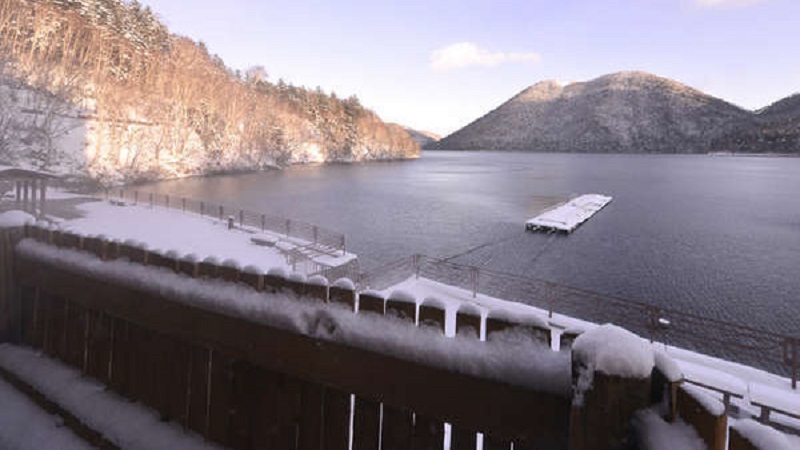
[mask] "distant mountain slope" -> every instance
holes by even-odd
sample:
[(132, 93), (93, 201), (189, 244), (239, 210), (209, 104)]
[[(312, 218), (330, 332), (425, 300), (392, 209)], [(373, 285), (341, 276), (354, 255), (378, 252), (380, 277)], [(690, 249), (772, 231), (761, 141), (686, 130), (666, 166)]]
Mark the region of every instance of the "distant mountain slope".
[(754, 113), (752, 119), (754, 123), (750, 126), (735, 127), (723, 136), (715, 140), (711, 145), (715, 150), (745, 153), (800, 153), (800, 94), (795, 94), (778, 101)]
[(355, 96), (342, 99), (318, 89), (293, 86), (281, 80), (270, 81), (265, 70), (256, 67), (241, 73), (228, 67), (201, 42), (172, 34), (150, 9), (135, 0), (0, 0), (0, 162), (43, 168), (66, 174), (84, 175), (103, 182), (168, 178), (236, 170), (249, 170), (308, 161), (356, 161), (387, 158), (392, 159), (418, 156), (419, 147), (402, 127), (384, 123), (375, 113), (363, 107)]
[(547, 152), (698, 153), (719, 149), (739, 130), (757, 130), (764, 120), (754, 113), (674, 81), (642, 72), (621, 72), (600, 77), (594, 80), (562, 86), (554, 81), (544, 81), (531, 86), (486, 115), (438, 142), (435, 148), (446, 149), (503, 149)]
[(438, 142), (442, 137), (432, 132), (417, 130), (411, 128), (405, 127), (406, 132), (408, 132), (411, 137), (421, 148)]

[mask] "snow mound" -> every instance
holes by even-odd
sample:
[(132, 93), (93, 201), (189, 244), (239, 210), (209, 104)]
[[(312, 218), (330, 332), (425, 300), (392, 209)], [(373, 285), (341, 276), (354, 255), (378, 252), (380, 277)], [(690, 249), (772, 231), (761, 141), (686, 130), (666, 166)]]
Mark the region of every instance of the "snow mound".
[(732, 427), (744, 438), (757, 448), (767, 450), (797, 450), (787, 436), (771, 427), (759, 423), (750, 419), (737, 421)]
[(190, 253), (185, 255), (181, 258), (181, 262), (182, 261), (190, 263), (195, 263), (199, 262), (199, 258), (196, 254), (192, 253)]
[(222, 262), (222, 266), (226, 268), (234, 269), (238, 270), (242, 267), (241, 266), (237, 260), (233, 259), (227, 259)]
[(662, 374), (666, 377), (669, 382), (673, 383), (681, 381), (683, 378), (683, 373), (676, 361), (666, 353), (660, 350), (656, 350), (654, 354), (656, 366)]
[(583, 333), (577, 337), (573, 346), (573, 356), (584, 364), (588, 370), (600, 372), (608, 375), (629, 378), (645, 378), (649, 377), (655, 364), (655, 360), (652, 348), (647, 341), (624, 329), (610, 324), (606, 324)]
[(304, 274), (297, 272), (293, 272), (295, 273), (290, 274), (288, 278), (288, 280), (295, 282), (301, 283), (305, 283), (307, 280), (306, 276)]
[(679, 419), (673, 423), (669, 423), (664, 420), (652, 409), (647, 409), (637, 412), (633, 419), (633, 423), (641, 450), (706, 450), (707, 447), (694, 428)]
[(329, 282), (328, 281), (324, 276), (320, 275), (315, 275), (307, 279), (308, 284), (318, 286), (328, 286)]
[(27, 224), (32, 224), (36, 222), (36, 219), (31, 215), (23, 211), (17, 210), (12, 210), (0, 214), (0, 227), (19, 227), (23, 226)]
[(342, 289), (351, 290), (351, 291), (355, 290), (355, 285), (353, 281), (351, 279), (347, 278), (340, 278), (334, 282), (332, 286), (338, 288)]
[(267, 276), (268, 275), (285, 279), (288, 277), (286, 269), (281, 267), (276, 267), (271, 269), (267, 272)]
[(247, 274), (258, 275), (263, 275), (263, 271), (258, 267), (253, 265), (249, 265), (245, 267), (244, 266), (243, 272)]
[(214, 265), (218, 265), (219, 264), (219, 260), (217, 257), (213, 256), (209, 256), (205, 258), (204, 258), (202, 262), (206, 264)]

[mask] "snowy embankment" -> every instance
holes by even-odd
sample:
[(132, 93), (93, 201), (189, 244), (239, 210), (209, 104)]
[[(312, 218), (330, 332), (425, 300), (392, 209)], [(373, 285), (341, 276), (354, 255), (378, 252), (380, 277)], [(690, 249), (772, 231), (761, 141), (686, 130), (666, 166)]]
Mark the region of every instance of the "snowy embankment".
[(598, 194), (587, 194), (574, 198), (566, 203), (546, 211), (538, 216), (526, 222), (526, 229), (536, 231), (540, 230), (549, 231), (559, 231), (570, 233), (612, 201), (612, 197)]
[[(131, 450), (172, 449), (220, 449), (215, 445), (207, 442), (200, 436), (186, 431), (177, 423), (163, 422), (155, 411), (116, 395), (98, 382), (82, 376), (81, 372), (29, 349), (2, 344), (0, 348), (0, 366), (28, 384), (64, 410), (73, 415), (90, 428), (101, 433), (103, 437), (120, 448)], [(32, 445), (26, 448), (46, 449), (79, 448), (92, 448), (84, 444), (71, 446), (73, 442), (65, 428), (59, 428), (57, 434), (45, 427), (45, 422), (48, 418), (32, 412), (30, 416), (38, 422), (33, 428), (28, 424), (20, 424), (15, 442), (32, 444), (37, 443), (45, 445)], [(0, 417), (16, 415), (3, 400), (3, 386), (0, 382)], [(3, 437), (10, 422), (0, 420), (0, 448), (25, 449), (24, 445), (3, 446)], [(45, 433), (41, 436), (24, 436), (25, 432), (40, 430)], [(39, 443), (37, 439), (47, 439)], [(11, 397), (21, 402), (19, 398)]]
[[(293, 265), (285, 253), (308, 243), (276, 234), (237, 227), (229, 230), (226, 222), (211, 217), (162, 208), (150, 208), (146, 206), (102, 201), (94, 201), (78, 205), (77, 209), (83, 217), (76, 219), (59, 221), (62, 229), (86, 236), (97, 235), (120, 241), (132, 240), (145, 244), (149, 250), (163, 253), (174, 251), (180, 254), (194, 254), (200, 261), (210, 256), (220, 260), (235, 260), (240, 267), (253, 266), (265, 271), (279, 266), (291, 271)], [(355, 255), (347, 253), (335, 255), (320, 254), (309, 257), (314, 262), (325, 266), (336, 267), (355, 259)], [(308, 272), (314, 269), (302, 264), (293, 264), (296, 270)], [(273, 246), (258, 245), (254, 242), (270, 242)]]
[(468, 375), (491, 379), (568, 397), (570, 393), (570, 359), (567, 353), (553, 351), (536, 343), (516, 336), (484, 342), (466, 337), (447, 338), (438, 331), (427, 327), (415, 327), (404, 321), (368, 313), (356, 314), (345, 308), (284, 293), (273, 294), (258, 292), (246, 286), (222, 281), (192, 278), (164, 269), (136, 264), (121, 260), (103, 261), (87, 253), (59, 248), (26, 239), (16, 247), (21, 257), (43, 262), (74, 273), (93, 277), (170, 298), (191, 306), (337, 343), (368, 350), (394, 357)]

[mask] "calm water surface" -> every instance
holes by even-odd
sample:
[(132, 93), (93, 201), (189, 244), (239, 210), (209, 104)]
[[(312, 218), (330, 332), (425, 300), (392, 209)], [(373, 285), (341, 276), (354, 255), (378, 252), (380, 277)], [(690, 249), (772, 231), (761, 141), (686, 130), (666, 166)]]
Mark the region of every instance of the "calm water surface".
[[(347, 234), (348, 249), (358, 254), (365, 269), (418, 252), (439, 257), (454, 257), (454, 261), (522, 275), (535, 276), (575, 286), (798, 335), (800, 328), (800, 158), (610, 155), (570, 155), (482, 152), (428, 152), (417, 161), (298, 167), (278, 172), (190, 179), (157, 183), (144, 188), (158, 192), (219, 202), (317, 223)], [(524, 222), (551, 204), (582, 192), (613, 195), (615, 201), (570, 236), (551, 236), (524, 232)]]

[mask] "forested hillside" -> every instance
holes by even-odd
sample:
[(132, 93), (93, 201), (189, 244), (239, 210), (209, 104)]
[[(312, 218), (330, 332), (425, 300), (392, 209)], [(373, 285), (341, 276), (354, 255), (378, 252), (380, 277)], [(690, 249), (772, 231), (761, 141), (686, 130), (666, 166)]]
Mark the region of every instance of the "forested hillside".
[(203, 43), (171, 34), (152, 12), (135, 1), (107, 0), (0, 0), (0, 162), (38, 167), (64, 173), (86, 175), (104, 182), (174, 177), (234, 170), (247, 170), (307, 161), (354, 161), (418, 156), (418, 147), (401, 126), (387, 124), (354, 97), (341, 99), (323, 92), (268, 79), (265, 69), (253, 68), (241, 73), (229, 69), (218, 56), (210, 54)]
[(544, 81), (531, 86), (491, 112), (433, 145), (443, 149), (498, 149), (549, 152), (627, 153), (703, 153), (716, 150), (715, 143), (735, 130), (752, 129), (757, 125), (755, 114), (677, 82), (643, 72), (619, 72), (588, 81), (563, 86), (554, 81)]

